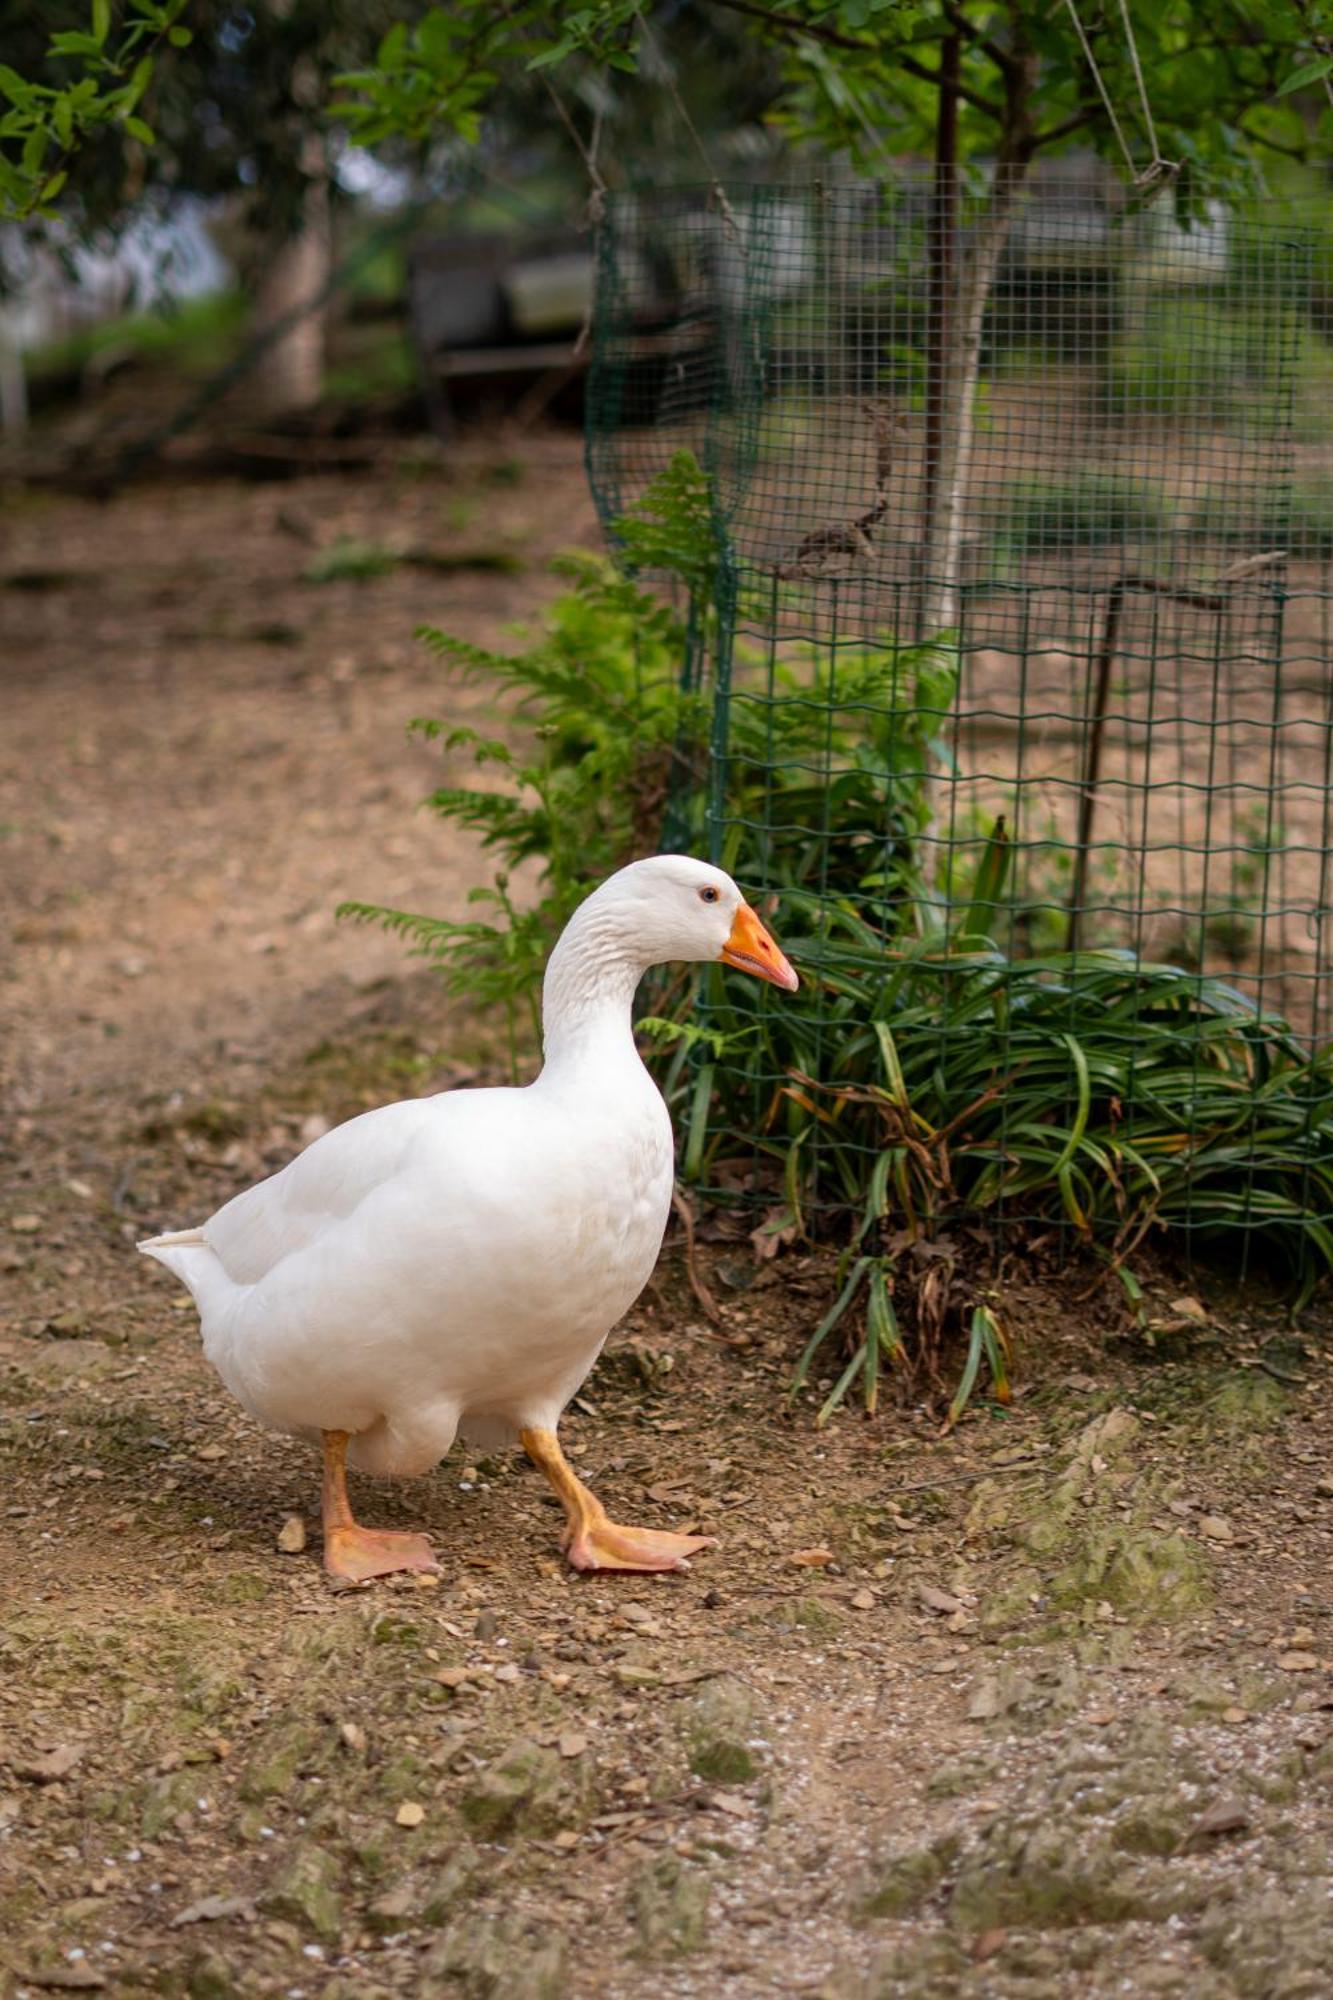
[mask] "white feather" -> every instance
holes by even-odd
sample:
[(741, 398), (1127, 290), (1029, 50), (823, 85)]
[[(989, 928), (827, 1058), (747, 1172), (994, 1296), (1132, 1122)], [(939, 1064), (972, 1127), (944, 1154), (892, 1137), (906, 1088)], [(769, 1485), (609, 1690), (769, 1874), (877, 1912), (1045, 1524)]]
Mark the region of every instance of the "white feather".
[(716, 959), (742, 899), (725, 874), (683, 857), (662, 857), (621, 870), (579, 909), (552, 956), (545, 987), (546, 1066), (527, 1088), (456, 1091), (375, 1109), (322, 1136), (278, 1174), (238, 1195), (198, 1228), (161, 1235), (138, 1246), (185, 1282), (199, 1307), (205, 1353), (237, 1400), (268, 1425), (302, 1434), (334, 1429), (353, 1433), (351, 1461), (378, 1473), (411, 1474), (429, 1469), (448, 1449), (459, 1426), (479, 1445), (498, 1445), (528, 1425), (552, 1428), (615, 1325), (648, 1280), (660, 1249), (673, 1186), (672, 1137), (665, 1105), (636, 1054), (630, 1026), (633, 991), (646, 966), (671, 958)]

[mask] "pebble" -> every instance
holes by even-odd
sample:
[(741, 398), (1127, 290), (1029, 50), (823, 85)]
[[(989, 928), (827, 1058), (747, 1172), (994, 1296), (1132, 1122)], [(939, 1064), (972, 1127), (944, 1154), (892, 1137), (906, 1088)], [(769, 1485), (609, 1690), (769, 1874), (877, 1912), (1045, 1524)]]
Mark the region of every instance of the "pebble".
[(399, 1806), (395, 1815), (396, 1824), (404, 1828), (411, 1829), (420, 1826), (425, 1818), (425, 1807), (419, 1803), (414, 1801), (405, 1801)]
[(307, 1548), (307, 1531), (303, 1517), (298, 1514), (289, 1514), (284, 1520), (276, 1538), (276, 1548), (281, 1552), (291, 1554), (300, 1554)]

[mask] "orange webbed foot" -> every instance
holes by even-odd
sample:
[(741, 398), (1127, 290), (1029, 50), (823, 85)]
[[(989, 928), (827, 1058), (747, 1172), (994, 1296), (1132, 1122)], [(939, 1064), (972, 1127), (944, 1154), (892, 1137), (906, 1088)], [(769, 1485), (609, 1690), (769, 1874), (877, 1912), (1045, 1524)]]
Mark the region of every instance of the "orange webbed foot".
[(573, 1568), (585, 1572), (604, 1571), (659, 1572), (686, 1571), (691, 1567), (689, 1558), (703, 1549), (716, 1546), (716, 1538), (681, 1534), (668, 1531), (622, 1526), (605, 1519), (574, 1531), (565, 1539), (565, 1555)]
[(370, 1529), (353, 1524), (328, 1528), (325, 1537), (324, 1567), (330, 1577), (343, 1583), (362, 1583), (377, 1577), (403, 1572), (441, 1573), (430, 1540), (424, 1534)]

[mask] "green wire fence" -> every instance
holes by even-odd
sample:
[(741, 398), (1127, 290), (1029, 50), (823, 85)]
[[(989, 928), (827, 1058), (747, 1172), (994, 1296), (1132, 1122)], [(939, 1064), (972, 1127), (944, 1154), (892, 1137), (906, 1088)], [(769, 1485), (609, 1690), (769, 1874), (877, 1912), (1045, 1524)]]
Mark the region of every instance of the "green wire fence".
[(706, 752), (681, 758), (667, 844), (702, 841), (776, 908), (813, 975), (785, 1030), (768, 998), (718, 986), (703, 996), (716, 1054), (681, 1053), (700, 1112), (688, 1165), (704, 1184), (751, 1187), (782, 1213), (817, 1198), (865, 1210), (863, 1248), (964, 1198), (1006, 1221), (1058, 1222), (1124, 1251), (1155, 1220), (1192, 1230), (1290, 1231), (1317, 1263), (1333, 1261), (1333, 1078), (1321, 1055), (1333, 1036), (1333, 674), (1333, 204), (1209, 206), (1183, 219), (1165, 198), (1140, 207), (1095, 167), (1071, 178), (1036, 176), (1000, 214), (994, 188), (904, 175), (885, 185), (676, 191), (610, 197), (600, 227), (588, 423), (589, 474), (614, 543), (646, 509), (670, 535), (673, 492), (698, 473), (714, 556), (705, 584), (668, 558), (655, 571), (690, 595), (685, 681), (708, 691), (713, 725)]

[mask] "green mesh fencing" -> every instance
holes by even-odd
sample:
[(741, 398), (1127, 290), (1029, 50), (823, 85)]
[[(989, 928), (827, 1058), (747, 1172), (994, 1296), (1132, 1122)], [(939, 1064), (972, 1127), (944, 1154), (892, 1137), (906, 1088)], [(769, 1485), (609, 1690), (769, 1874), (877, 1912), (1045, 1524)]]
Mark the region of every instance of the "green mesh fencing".
[[(1018, 1039), (978, 1065), (977, 1079), (1030, 1057), (991, 989), (1019, 981), (1034, 1054), (1101, 991), (1126, 1053), (1108, 1117), (1133, 1119), (1138, 1038), (1176, 1004), (1154, 968), (1174, 968), (1183, 993), (1171, 1070), (1175, 1123), (1186, 1136), (1207, 1116), (1220, 1072), (1249, 1090), (1276, 1049), (1289, 1065), (1333, 1036), (1329, 946), (1333, 708), (1329, 647), (1333, 537), (1333, 207), (1217, 206), (1183, 227), (1166, 199), (1140, 209), (1094, 171), (1029, 181), (998, 235), (986, 191), (941, 193), (924, 177), (878, 186), (690, 190), (611, 197), (600, 227), (588, 463), (602, 518), (612, 528), (685, 453), (710, 482), (717, 565), (683, 672), (709, 690), (712, 737), (688, 765), (667, 844), (704, 840), (825, 964), (832, 921), (861, 953), (850, 1003), (819, 977), (805, 997), (799, 1077), (761, 1032), (776, 1002), (718, 994), (736, 1129), (796, 1133), (808, 1162), (838, 1138), (829, 1109), (859, 1004), (873, 987), (907, 1068), (915, 1048), (935, 1075), (952, 1038)], [(1320, 1159), (1330, 1102), (1322, 1069), (1292, 1107), (1294, 1167), (1283, 1200), (1325, 1219), (1333, 1208)], [(1026, 1214), (1021, 1143), (999, 1122), (972, 1167), (995, 1214)], [(943, 964), (950, 935), (990, 964), (987, 1005)], [(1271, 1213), (1236, 1167), (1245, 1133), (1230, 1142), (1236, 1220), (1264, 1226)], [(1052, 1085), (1076, 1124), (1086, 1084), (1070, 1058)], [(927, 998), (901, 974), (925, 936), (937, 975)], [(710, 1150), (712, 1178), (744, 1180), (740, 1140)], [(1079, 1223), (1102, 1166), (1091, 1156), (1064, 1208)], [(1169, 1219), (1191, 1226), (1193, 1195), (1186, 1176)], [(981, 331), (971, 380), (966, 329), (975, 309)], [(995, 267), (977, 308), (978, 267), (993, 250)], [(962, 408), (975, 412), (959, 468)], [(849, 1200), (865, 1183), (841, 1161)]]

